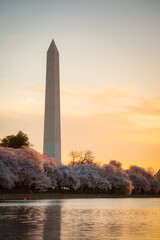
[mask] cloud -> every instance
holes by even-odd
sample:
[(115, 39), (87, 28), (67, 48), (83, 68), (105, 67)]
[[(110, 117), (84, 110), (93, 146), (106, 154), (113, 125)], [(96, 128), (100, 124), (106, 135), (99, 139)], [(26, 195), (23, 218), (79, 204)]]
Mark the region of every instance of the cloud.
[(11, 80), (7, 78), (1, 78), (0, 81), (2, 83), (9, 83)]
[[(160, 99), (158, 98), (148, 97), (144, 98), (136, 98), (135, 96), (135, 100), (133, 104), (132, 102), (132, 105), (128, 105), (126, 108), (126, 118), (135, 125), (135, 129), (139, 129), (139, 131), (142, 129), (152, 129), (152, 133), (155, 133), (154, 134), (154, 136), (158, 136), (158, 129), (160, 129)], [(148, 137), (144, 137), (144, 140), (147, 141), (150, 139), (151, 139), (151, 135), (148, 135)], [(157, 129), (155, 132), (154, 129)], [(152, 138), (153, 138), (153, 134), (152, 134)]]
[(22, 39), (24, 37), (23, 34), (13, 34), (9, 36), (9, 39), (14, 40)]
[(99, 113), (112, 112), (124, 112), (125, 115), (129, 115), (136, 118), (139, 117), (146, 117), (152, 119), (160, 116), (160, 98), (148, 97), (137, 97), (134, 93), (134, 89), (128, 88), (121, 88), (114, 86), (103, 89), (80, 89), (82, 90), (77, 89), (73, 90), (64, 88), (62, 88), (61, 93), (62, 105), (62, 109), (64, 114), (77, 115), (83, 115)]
[(135, 95), (133, 89), (113, 87), (109, 87), (101, 90), (89, 89), (71, 91), (70, 89), (63, 89), (62, 100), (62, 119), (71, 122), (71, 126), (66, 126), (67, 134), (74, 140), (71, 142), (77, 142), (79, 146), (87, 146), (94, 150), (95, 147), (97, 150), (99, 145), (103, 146), (103, 152), (105, 148), (103, 142), (113, 143), (120, 143), (125, 142), (127, 147), (127, 143), (148, 144), (159, 144), (160, 140), (160, 99), (151, 97), (139, 97)]
[(77, 115), (101, 113), (107, 112), (122, 111), (124, 110), (124, 106), (130, 101), (131, 102), (132, 101), (133, 89), (125, 88), (121, 88), (114, 86), (110, 87), (107, 87), (103, 89), (88, 89), (84, 88), (79, 89), (75, 88), (70, 89), (62, 87), (61, 91), (61, 95), (62, 111), (65, 114)]
[(15, 116), (15, 118), (18, 118), (19, 116), (24, 114), (42, 115), (44, 111), (44, 107), (42, 101), (38, 101), (38, 100), (31, 96), (24, 96), (24, 98), (20, 99), (12, 99), (8, 100), (1, 97), (0, 100), (1, 101), (0, 110), (1, 114), (8, 116), (8, 117)]
[[(74, 87), (72, 88), (66, 88), (62, 86), (60, 90), (61, 96), (62, 110), (64, 110), (64, 114), (67, 114), (65, 110), (66, 108), (69, 114), (73, 115), (84, 114), (91, 114), (109, 112), (128, 112), (129, 114), (133, 114), (137, 116), (145, 115), (148, 116), (160, 116), (160, 98), (150, 97), (136, 97), (134, 88), (121, 88), (116, 86), (112, 86), (101, 89), (82, 88), (80, 89)], [(34, 83), (28, 83), (28, 85), (31, 89), (37, 93), (45, 94), (45, 86)], [(71, 111), (68, 110), (71, 108)]]
[(128, 110), (135, 113), (135, 114), (139, 115), (156, 116), (160, 116), (160, 98), (135, 98), (135, 104), (128, 107)]
[(73, 97), (77, 96), (77, 95), (76, 91), (70, 90), (66, 88), (62, 87), (61, 87), (60, 91), (62, 96), (65, 96), (70, 97), (75, 96)]
[(121, 88), (114, 86), (110, 87), (109, 87), (102, 89), (91, 89), (81, 88), (80, 90), (75, 88), (70, 89), (62, 87), (61, 91), (62, 95), (70, 97), (84, 98), (90, 101), (95, 103), (100, 102), (104, 102), (106, 101), (129, 96), (132, 94), (133, 89), (125, 88)]
[[(61, 105), (62, 137), (62, 155), (65, 156), (71, 150), (75, 149), (80, 150), (91, 149), (97, 156), (97, 160), (103, 161), (112, 159), (116, 159), (122, 161), (123, 165), (127, 167), (134, 162), (140, 165), (138, 161), (141, 161), (143, 166), (155, 166), (159, 159), (160, 150), (159, 146), (160, 138), (160, 116), (159, 112), (160, 104), (160, 99), (151, 97), (137, 97), (132, 89), (113, 87), (107, 87), (103, 89), (71, 89), (61, 88)], [(0, 127), (1, 137), (14, 133), (20, 129), (27, 133), (31, 137), (31, 141), (36, 149), (42, 151), (43, 128), (44, 112), (44, 88), (40, 85), (29, 83), (25, 90), (26, 92), (18, 90), (11, 99), (9, 96), (0, 98), (1, 103), (0, 110)]]
[(30, 89), (31, 90), (36, 93), (44, 94), (45, 92), (45, 87), (46, 86), (42, 85), (36, 83), (31, 82), (27, 83), (27, 85)]
[(91, 92), (86, 95), (91, 102), (98, 103), (105, 103), (105, 102), (119, 99), (123, 98), (130, 97), (131, 93), (131, 90), (130, 89), (126, 89), (115, 87), (109, 87), (111, 88), (107, 88), (103, 90), (99, 90), (97, 91)]

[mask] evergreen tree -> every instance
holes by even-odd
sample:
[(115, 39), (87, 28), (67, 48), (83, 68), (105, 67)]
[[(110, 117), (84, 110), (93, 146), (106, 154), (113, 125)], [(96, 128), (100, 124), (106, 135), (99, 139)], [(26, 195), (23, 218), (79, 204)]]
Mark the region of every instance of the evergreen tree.
[(26, 134), (21, 131), (19, 131), (17, 135), (11, 135), (7, 136), (0, 140), (0, 146), (4, 147), (17, 148), (21, 148), (23, 146), (29, 146), (27, 147), (31, 146), (30, 141), (29, 143), (29, 139), (27, 135), (28, 134)]

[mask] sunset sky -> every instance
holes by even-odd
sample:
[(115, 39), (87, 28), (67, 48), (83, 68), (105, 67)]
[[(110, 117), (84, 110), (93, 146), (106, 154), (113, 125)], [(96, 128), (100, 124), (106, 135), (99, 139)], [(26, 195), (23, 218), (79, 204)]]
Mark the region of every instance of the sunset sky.
[(99, 162), (106, 163), (113, 158), (120, 161), (125, 169), (134, 164), (143, 167), (153, 167), (156, 172), (160, 167), (160, 26), (160, 0), (80, 0), (44, 0), (13, 0), (0, 0), (0, 27), (1, 31), (0, 48), (0, 138), (12, 134), (16, 134), (20, 130), (26, 133), (35, 149), (42, 152), (43, 146), (45, 84), (46, 64), (46, 53), (52, 39), (54, 39), (60, 54), (61, 111), (62, 155), (62, 161), (65, 165), (68, 160), (68, 153), (72, 150), (91, 150)]

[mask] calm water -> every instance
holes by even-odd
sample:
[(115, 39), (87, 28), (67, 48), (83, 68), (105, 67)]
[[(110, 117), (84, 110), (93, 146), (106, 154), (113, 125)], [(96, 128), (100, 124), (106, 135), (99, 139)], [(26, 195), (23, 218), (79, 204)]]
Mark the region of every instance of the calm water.
[(0, 239), (5, 240), (42, 240), (40, 239), (49, 240), (80, 240), (78, 239), (87, 240), (91, 239), (94, 240), (101, 240), (105, 239), (110, 240), (160, 240), (160, 199), (66, 199), (64, 200), (52, 200), (30, 201), (0, 201)]

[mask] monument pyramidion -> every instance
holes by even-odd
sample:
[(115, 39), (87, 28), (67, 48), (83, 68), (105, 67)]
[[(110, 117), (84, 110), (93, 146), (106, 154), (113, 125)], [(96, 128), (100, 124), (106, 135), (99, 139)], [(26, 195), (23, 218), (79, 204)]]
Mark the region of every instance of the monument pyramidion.
[(47, 56), (46, 75), (46, 80), (45, 101), (45, 109), (44, 130), (44, 138), (43, 153), (55, 158), (57, 163), (60, 164), (61, 162), (61, 134), (60, 113), (60, 92), (59, 71), (59, 53), (54, 41), (53, 39), (52, 41), (47, 52)]

